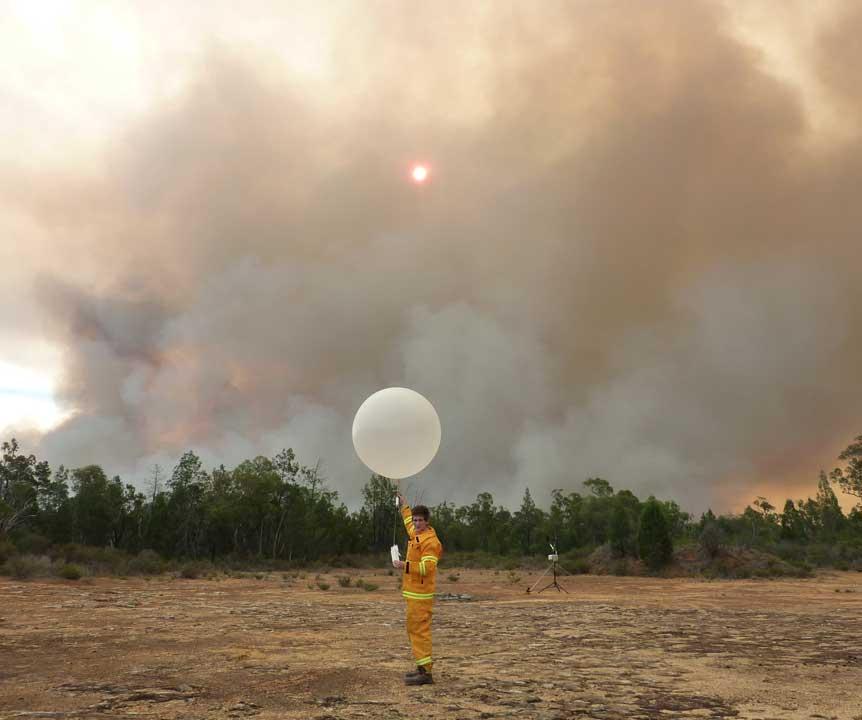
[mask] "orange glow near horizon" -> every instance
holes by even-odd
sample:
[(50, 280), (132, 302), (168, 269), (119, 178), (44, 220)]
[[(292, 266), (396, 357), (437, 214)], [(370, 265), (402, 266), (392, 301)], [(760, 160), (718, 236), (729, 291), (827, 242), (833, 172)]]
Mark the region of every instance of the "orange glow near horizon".
[[(816, 498), (819, 477), (816, 473), (811, 476), (801, 477), (796, 473), (790, 476), (747, 483), (741, 481), (728, 484), (726, 492), (717, 492), (721, 512), (741, 513), (759, 497), (765, 497), (781, 513), (787, 500), (804, 500)], [(859, 503), (860, 499), (842, 492), (841, 488), (834, 483), (830, 484), (843, 511), (847, 514)], [(742, 498), (743, 487), (747, 497)], [(718, 508), (714, 508), (715, 513), (719, 512)], [(824, 468), (827, 472), (832, 468)]]

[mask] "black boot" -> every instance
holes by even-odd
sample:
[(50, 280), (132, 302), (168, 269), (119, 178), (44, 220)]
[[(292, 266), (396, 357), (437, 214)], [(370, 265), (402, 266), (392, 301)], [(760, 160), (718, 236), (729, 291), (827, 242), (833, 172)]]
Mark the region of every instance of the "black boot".
[(419, 666), (415, 672), (410, 672), (405, 675), (405, 685), (411, 686), (415, 686), (429, 684), (433, 684), (432, 674), (423, 667)]

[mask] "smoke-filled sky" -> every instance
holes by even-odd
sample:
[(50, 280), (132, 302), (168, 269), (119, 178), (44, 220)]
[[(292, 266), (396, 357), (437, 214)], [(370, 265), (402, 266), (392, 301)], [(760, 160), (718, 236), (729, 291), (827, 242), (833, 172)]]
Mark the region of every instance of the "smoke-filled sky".
[[(760, 494), (777, 503), (814, 494), (817, 476), (862, 429), (862, 282), (862, 134), (862, 12), (858, 3), (764, 2), (357, 2), (49, 2), (0, 4), (0, 301), (0, 419), (41, 457), (72, 467), (95, 462), (143, 488), (155, 462), (169, 470), (184, 449), (195, 449), (209, 467), (293, 447), (308, 465), (320, 458), (329, 483), (352, 506), (368, 474), (354, 454), (350, 433), (353, 414), (367, 395), (392, 384), (412, 387), (435, 403), (444, 430), (440, 454), (411, 487), (429, 503), (469, 501), (485, 489), (512, 508), (527, 486), (543, 505), (552, 489), (580, 490), (583, 479), (595, 475), (640, 494), (674, 498), (692, 512), (739, 510)], [(422, 187), (408, 181), (411, 164), (422, 161), (432, 170)]]

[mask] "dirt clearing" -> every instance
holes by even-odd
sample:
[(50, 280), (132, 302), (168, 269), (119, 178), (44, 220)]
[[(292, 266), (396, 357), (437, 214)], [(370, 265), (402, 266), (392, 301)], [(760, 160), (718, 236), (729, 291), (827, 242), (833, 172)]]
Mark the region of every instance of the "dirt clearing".
[[(806, 580), (708, 581), (582, 576), (562, 578), (568, 595), (551, 590), (532, 596), (523, 592), (539, 575), (462, 571), (457, 583), (441, 579), (439, 592), (472, 595), (472, 600), (437, 600), (434, 614), (435, 685), (405, 688), (401, 675), (410, 668), (403, 607), (393, 576), (348, 570), (320, 577), (331, 588), (319, 590), (314, 575), (271, 573), (263, 579), (96, 579), (89, 581), (0, 581), (0, 718), (315, 718), (328, 720), (359, 718), (594, 718), (602, 720), (662, 718), (830, 718), (862, 720), (862, 573), (830, 573)], [(347, 574), (380, 585), (373, 591), (338, 585), (337, 576)]]

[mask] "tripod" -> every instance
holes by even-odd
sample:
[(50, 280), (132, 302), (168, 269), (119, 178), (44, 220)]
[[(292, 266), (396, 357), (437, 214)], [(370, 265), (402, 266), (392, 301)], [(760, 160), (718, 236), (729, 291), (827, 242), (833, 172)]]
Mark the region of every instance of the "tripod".
[(547, 574), (551, 571), (553, 580), (540, 589), (537, 594), (551, 587), (555, 588), (560, 592), (564, 592), (568, 594), (567, 590), (559, 584), (557, 579), (559, 570), (568, 575), (571, 574), (559, 565), (559, 556), (554, 544), (550, 544), (553, 553), (547, 556), (551, 564), (531, 587), (527, 588), (526, 592), (531, 593)]

